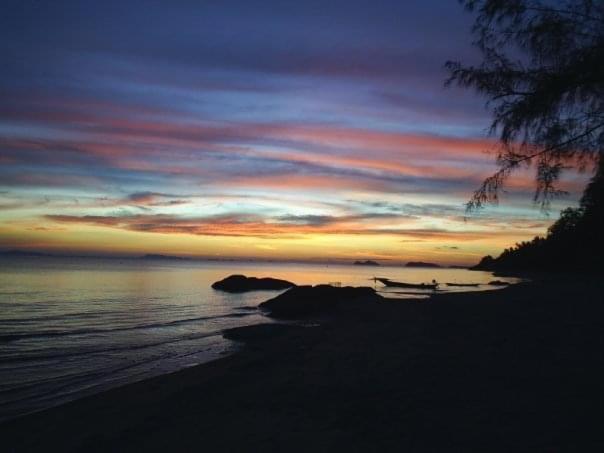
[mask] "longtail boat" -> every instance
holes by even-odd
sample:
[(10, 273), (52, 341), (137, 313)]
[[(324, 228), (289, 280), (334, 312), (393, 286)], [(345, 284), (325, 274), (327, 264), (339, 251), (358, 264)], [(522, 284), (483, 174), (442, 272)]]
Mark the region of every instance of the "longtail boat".
[(380, 282), (386, 286), (391, 287), (407, 288), (420, 289), (427, 289), (432, 290), (437, 289), (438, 285), (437, 283), (432, 284), (420, 283), (422, 284), (407, 283), (394, 281), (386, 278), (377, 278), (376, 276), (375, 280)]

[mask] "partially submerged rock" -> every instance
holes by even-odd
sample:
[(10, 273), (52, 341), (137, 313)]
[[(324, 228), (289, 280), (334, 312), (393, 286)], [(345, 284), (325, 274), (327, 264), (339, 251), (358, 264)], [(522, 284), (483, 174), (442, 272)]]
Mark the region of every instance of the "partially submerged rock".
[(237, 293), (258, 290), (281, 290), (297, 286), (293, 283), (285, 280), (270, 278), (265, 278), (247, 277), (243, 275), (232, 275), (212, 284), (213, 289), (221, 290), (226, 292)]
[(259, 308), (269, 311), (270, 317), (291, 319), (330, 314), (342, 309), (356, 305), (379, 302), (384, 299), (371, 288), (367, 287), (336, 287), (328, 285), (319, 285), (315, 286), (300, 286), (294, 287), (282, 294), (261, 304)]

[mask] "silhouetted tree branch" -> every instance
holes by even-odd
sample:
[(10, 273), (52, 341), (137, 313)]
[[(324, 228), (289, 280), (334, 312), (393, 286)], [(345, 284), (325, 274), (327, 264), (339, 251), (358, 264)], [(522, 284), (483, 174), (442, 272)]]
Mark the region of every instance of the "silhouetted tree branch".
[(536, 164), (536, 183), (535, 200), (546, 206), (550, 199), (561, 192), (554, 187), (563, 169), (571, 166), (582, 170), (595, 164), (602, 157), (604, 146), (604, 2), (589, 0), (569, 0), (562, 2), (549, 2), (538, 0), (460, 0), (466, 9), (477, 14), (473, 30), (476, 45), (484, 57), (479, 66), (465, 66), (458, 62), (449, 61), (445, 64), (451, 75), (446, 83), (471, 88), (487, 97), (487, 106), (492, 110), (493, 118), (490, 129), (491, 134), (498, 136), (500, 144), (497, 154), (498, 171), (484, 181), (467, 205), (470, 210), (480, 207), (489, 202), (497, 202), (499, 192), (512, 172), (523, 165)]

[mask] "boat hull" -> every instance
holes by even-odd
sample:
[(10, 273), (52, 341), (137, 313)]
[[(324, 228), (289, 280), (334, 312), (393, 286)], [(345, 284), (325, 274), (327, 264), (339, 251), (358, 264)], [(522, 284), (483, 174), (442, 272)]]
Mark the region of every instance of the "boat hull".
[(477, 284), (464, 284), (450, 283), (446, 283), (446, 286), (453, 287), (477, 287), (481, 284), (475, 283)]
[(376, 280), (388, 287), (406, 288), (411, 289), (422, 289), (433, 290), (438, 288), (438, 284), (417, 284), (400, 282), (394, 281), (387, 279), (376, 278)]

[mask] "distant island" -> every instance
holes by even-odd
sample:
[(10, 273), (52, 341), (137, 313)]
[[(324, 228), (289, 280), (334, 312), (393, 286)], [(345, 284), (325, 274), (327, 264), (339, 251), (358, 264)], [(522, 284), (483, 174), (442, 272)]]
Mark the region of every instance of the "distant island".
[(53, 257), (58, 256), (50, 254), (38, 252), (18, 250), (10, 250), (6, 251), (0, 252), (0, 255), (4, 256), (13, 257)]
[(360, 260), (358, 261), (356, 261), (352, 264), (356, 265), (367, 266), (379, 266), (381, 265), (377, 262), (372, 260), (363, 260), (365, 261)]
[(13, 258), (24, 257), (55, 258), (78, 258), (101, 259), (128, 259), (151, 260), (177, 260), (181, 261), (184, 260), (188, 261), (192, 258), (157, 254), (146, 254), (138, 257), (126, 256), (116, 256), (88, 255), (66, 254), (60, 254), (23, 250), (9, 250), (5, 251), (0, 251), (0, 256)]
[(413, 267), (432, 268), (440, 268), (441, 266), (435, 263), (421, 262), (417, 261), (419, 262), (410, 262), (406, 263), (406, 267)]
[(139, 259), (148, 260), (190, 260), (190, 258), (184, 257), (166, 255), (158, 254), (147, 254), (140, 257), (139, 258)]
[(0, 251), (0, 257), (19, 258), (21, 257), (26, 258), (88, 258), (91, 256), (85, 255), (60, 254), (41, 252), (25, 250), (8, 250), (4, 251)]

